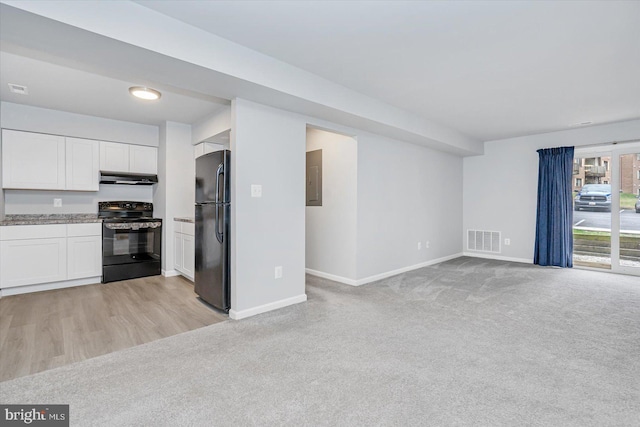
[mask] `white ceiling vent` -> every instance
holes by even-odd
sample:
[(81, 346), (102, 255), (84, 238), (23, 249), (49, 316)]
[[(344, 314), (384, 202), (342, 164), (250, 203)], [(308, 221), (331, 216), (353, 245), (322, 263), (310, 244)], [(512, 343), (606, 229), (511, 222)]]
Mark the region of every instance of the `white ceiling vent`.
[(18, 94), (24, 95), (28, 95), (28, 88), (25, 86), (14, 84), (8, 83), (11, 92)]
[(468, 230), (467, 235), (468, 236), (467, 243), (467, 249), (473, 251), (496, 253), (500, 253), (501, 249), (500, 245), (501, 241), (501, 233), (496, 231)]

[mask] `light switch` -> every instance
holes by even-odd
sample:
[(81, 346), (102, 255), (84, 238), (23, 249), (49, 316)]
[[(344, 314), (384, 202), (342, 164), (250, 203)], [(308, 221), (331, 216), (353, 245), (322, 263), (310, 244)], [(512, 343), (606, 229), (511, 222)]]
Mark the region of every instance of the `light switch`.
[(53, 199), (54, 203), (54, 207), (62, 207), (62, 199), (58, 198), (55, 198)]
[(255, 197), (257, 198), (262, 197), (262, 186), (253, 184), (252, 186), (251, 184), (251, 197)]

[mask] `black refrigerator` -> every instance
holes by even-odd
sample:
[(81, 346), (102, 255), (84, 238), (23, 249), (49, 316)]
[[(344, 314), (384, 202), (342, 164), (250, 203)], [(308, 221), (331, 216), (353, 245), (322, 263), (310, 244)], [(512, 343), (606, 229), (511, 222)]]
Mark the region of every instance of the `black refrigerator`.
[(195, 202), (195, 291), (202, 300), (219, 309), (228, 312), (230, 305), (230, 209), (231, 205), (229, 180), (230, 176), (230, 150), (222, 150), (206, 154), (196, 159)]

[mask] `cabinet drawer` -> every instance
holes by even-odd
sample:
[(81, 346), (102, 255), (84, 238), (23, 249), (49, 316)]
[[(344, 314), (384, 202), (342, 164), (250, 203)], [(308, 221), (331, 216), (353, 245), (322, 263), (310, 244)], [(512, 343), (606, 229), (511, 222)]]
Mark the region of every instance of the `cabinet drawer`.
[(62, 224), (49, 224), (45, 225), (31, 225), (9, 226), (4, 226), (0, 227), (0, 241), (28, 239), (38, 239), (51, 238), (66, 237), (66, 225)]
[(101, 236), (102, 232), (102, 223), (83, 223), (81, 224), (67, 224), (67, 237), (92, 236)]

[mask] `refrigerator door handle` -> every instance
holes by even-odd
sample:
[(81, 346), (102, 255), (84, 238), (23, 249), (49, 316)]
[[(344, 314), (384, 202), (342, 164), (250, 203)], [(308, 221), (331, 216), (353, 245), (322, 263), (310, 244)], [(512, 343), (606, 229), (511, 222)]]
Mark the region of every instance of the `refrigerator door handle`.
[(216, 173), (216, 185), (215, 202), (216, 204), (220, 202), (219, 197), (219, 178), (224, 169), (224, 165), (222, 162), (220, 165), (219, 163)]
[(219, 207), (220, 199), (219, 190), (220, 192), (219, 181), (220, 175), (224, 175), (224, 163), (220, 163), (218, 167), (216, 173), (216, 191), (215, 200), (216, 204), (215, 211), (215, 230), (216, 238), (219, 243), (223, 243), (224, 237), (222, 232), (220, 232), (220, 226)]
[(220, 205), (216, 204), (215, 207), (215, 231), (216, 239), (217, 239), (219, 243), (223, 243), (223, 235), (219, 230), (219, 225), (220, 221), (219, 214), (219, 209)]

